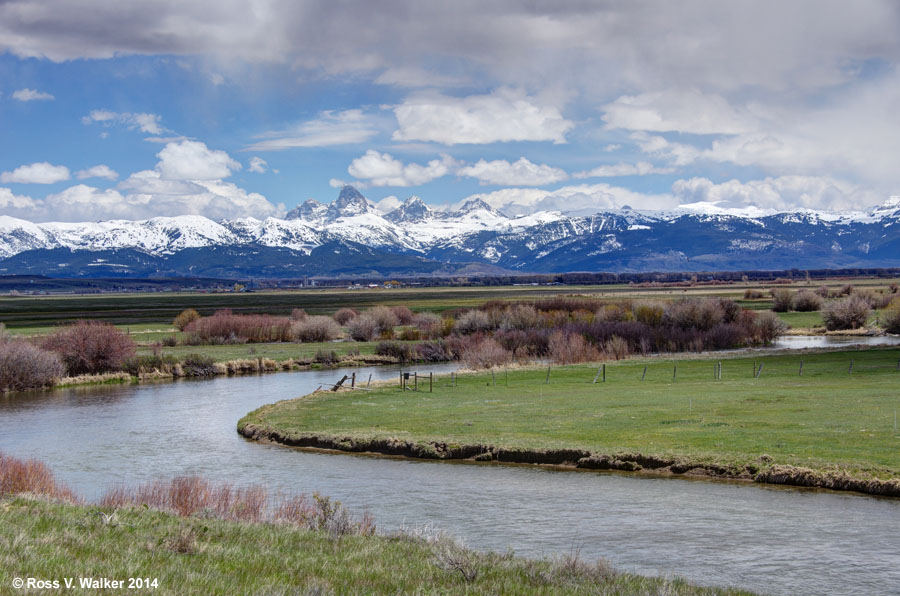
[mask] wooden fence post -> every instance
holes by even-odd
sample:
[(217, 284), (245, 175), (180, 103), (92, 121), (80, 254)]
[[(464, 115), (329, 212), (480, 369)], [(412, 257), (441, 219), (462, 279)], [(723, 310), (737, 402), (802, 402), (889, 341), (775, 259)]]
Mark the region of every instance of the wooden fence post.
[(601, 373), (602, 367), (600, 368), (598, 368), (598, 370), (594, 378), (593, 379), (592, 384), (596, 384), (597, 381)]
[(759, 366), (756, 372), (756, 378), (760, 378), (759, 377), (763, 368), (763, 362), (760, 362)]
[(367, 382), (366, 387), (369, 388), (371, 382), (372, 376), (372, 375), (370, 372)]
[(549, 384), (551, 366), (548, 366), (547, 374), (546, 377), (545, 384)]
[(849, 367), (848, 372), (848, 374), (852, 373), (853, 367), (853, 358), (852, 360), (851, 358)]
[(430, 372), (429, 375), (429, 393), (432, 393), (433, 391), (433, 372)]
[(417, 371), (413, 373), (414, 377), (414, 386), (413, 390), (415, 391), (419, 390), (417, 388)]
[(674, 383), (677, 379), (677, 364), (676, 362), (673, 366), (673, 381)]
[(643, 382), (645, 378), (647, 370), (647, 365), (645, 365), (641, 378), (642, 383)]
[(804, 361), (800, 360), (799, 371), (798, 376), (802, 376), (803, 370), (803, 362)]
[(356, 376), (356, 372), (353, 372), (351, 378), (351, 388), (354, 388), (355, 386)]
[(497, 386), (496, 385), (495, 373), (493, 369), (491, 369), (492, 381), (493, 386)]

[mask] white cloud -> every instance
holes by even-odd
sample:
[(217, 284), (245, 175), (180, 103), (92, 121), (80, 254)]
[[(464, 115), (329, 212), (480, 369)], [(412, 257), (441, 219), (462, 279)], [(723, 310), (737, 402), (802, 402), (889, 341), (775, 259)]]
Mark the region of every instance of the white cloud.
[(10, 172), (3, 172), (0, 176), (0, 182), (7, 183), (44, 184), (50, 184), (70, 179), (70, 172), (68, 168), (64, 166), (53, 165), (47, 162), (39, 162), (27, 165), (23, 165)]
[(546, 105), (539, 105), (535, 99), (527, 96), (524, 92), (502, 87), (487, 95), (475, 95), (462, 98), (451, 97), (438, 94), (424, 94), (411, 97), (394, 110), (399, 126), (392, 136), (395, 141), (430, 141), (450, 145), (465, 143), (480, 144), (510, 141), (551, 141), (555, 143), (566, 143), (565, 134), (574, 127), (574, 123), (564, 118), (557, 107)]
[(623, 188), (601, 183), (590, 185), (572, 185), (553, 190), (526, 188), (507, 188), (488, 193), (469, 196), (452, 207), (457, 208), (467, 200), (474, 198), (480, 198), (493, 207), (513, 216), (534, 213), (540, 211), (558, 211), (575, 215), (588, 215), (602, 210), (619, 209), (626, 206), (639, 209), (666, 209), (677, 205), (676, 201), (670, 194), (648, 194), (636, 192)]
[(413, 163), (404, 164), (387, 153), (381, 153), (369, 149), (364, 155), (353, 160), (348, 168), (350, 175), (366, 181), (373, 186), (398, 186), (403, 187), (421, 185), (446, 175), (456, 163), (450, 156), (442, 155), (440, 159), (431, 160), (425, 166)]
[(660, 132), (677, 132), (699, 134), (735, 134), (753, 131), (757, 126), (756, 118), (746, 110), (735, 109), (722, 96), (715, 94), (705, 94), (695, 90), (682, 91), (670, 90), (663, 92), (647, 93), (635, 96), (621, 96), (613, 102), (603, 106), (604, 113), (603, 118), (609, 128), (620, 128), (632, 130)]
[(13, 92), (12, 97), (17, 100), (24, 102), (46, 100), (52, 100), (56, 98), (51, 94), (46, 92), (42, 92), (28, 88), (24, 88)]
[(383, 72), (373, 81), (377, 84), (411, 88), (432, 87), (457, 87), (467, 84), (467, 79), (460, 77), (441, 74), (433, 70), (415, 67), (392, 66)]
[(320, 147), (364, 143), (378, 133), (374, 119), (358, 108), (339, 112), (322, 111), (316, 119), (305, 122), (289, 130), (268, 132), (256, 138), (264, 139), (247, 147), (244, 151), (272, 151), (303, 147)]
[(268, 170), (268, 165), (266, 161), (259, 157), (253, 157), (249, 160), (249, 164), (248, 171), (256, 173), (264, 173)]
[(123, 124), (132, 129), (138, 129), (142, 132), (154, 135), (161, 135), (166, 129), (160, 125), (161, 116), (149, 113), (116, 112), (102, 110), (92, 110), (89, 115), (82, 118), (83, 124), (90, 124), (96, 122), (108, 125), (114, 123)]
[(672, 187), (673, 194), (683, 206), (700, 205), (713, 206), (720, 209), (743, 209), (751, 206), (776, 211), (782, 211), (800, 208), (823, 210), (839, 210), (864, 209), (883, 201), (884, 195), (875, 191), (828, 177), (802, 176), (781, 176), (745, 182), (741, 182), (735, 179), (717, 184), (703, 177), (675, 181)]
[(118, 173), (105, 164), (100, 164), (87, 169), (78, 171), (75, 175), (78, 179), (97, 178), (102, 178), (110, 180), (114, 180), (118, 178)]
[(668, 174), (674, 172), (676, 168), (668, 167), (658, 167), (646, 162), (641, 161), (636, 163), (621, 163), (609, 165), (602, 165), (587, 171), (578, 172), (573, 174), (573, 178), (612, 177), (655, 174)]
[(196, 141), (182, 141), (177, 143), (170, 143), (156, 155), (160, 160), (157, 167), (162, 179), (173, 180), (211, 180), (225, 178), (231, 175), (232, 170), (241, 170), (241, 164), (232, 158), (224, 151), (209, 149), (204, 143)]
[[(329, 185), (333, 188), (342, 188), (347, 185), (351, 185), (350, 182), (345, 181), (341, 179), (331, 178), (329, 181)], [(357, 182), (352, 183), (352, 185), (359, 189), (367, 187), (365, 184)]]
[(703, 154), (702, 150), (688, 144), (672, 142), (659, 135), (650, 135), (643, 131), (639, 131), (631, 134), (630, 136), (644, 153), (667, 160), (674, 166), (682, 166), (690, 164), (697, 160)]
[(402, 205), (402, 202), (395, 195), (390, 195), (373, 204), (374, 207), (377, 212), (382, 215), (386, 214), (396, 209)]
[(544, 164), (535, 164), (522, 156), (517, 162), (511, 163), (505, 160), (486, 161), (482, 159), (476, 163), (457, 170), (457, 175), (472, 177), (480, 180), (482, 184), (535, 186), (550, 184), (565, 180), (569, 177), (564, 170)]
[(9, 210), (24, 210), (26, 213), (34, 209), (37, 205), (36, 201), (30, 197), (20, 195), (16, 195), (8, 188), (0, 187), (0, 209)]

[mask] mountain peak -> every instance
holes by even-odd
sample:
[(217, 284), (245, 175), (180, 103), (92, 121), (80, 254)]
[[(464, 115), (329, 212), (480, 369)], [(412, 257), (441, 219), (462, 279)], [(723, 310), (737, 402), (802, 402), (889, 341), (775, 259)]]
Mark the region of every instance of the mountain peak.
[(327, 207), (315, 199), (308, 199), (287, 213), (285, 217), (286, 220), (303, 219), (309, 221), (314, 221), (322, 218), (327, 211)]
[(427, 221), (433, 218), (434, 213), (430, 208), (420, 197), (413, 195), (406, 199), (401, 206), (385, 215), (385, 219), (394, 223), (407, 222), (422, 222)]
[(459, 208), (459, 213), (469, 213), (474, 211), (483, 210), (495, 215), (499, 216), (503, 215), (480, 198), (476, 197), (476, 198), (468, 200)]
[(329, 206), (329, 215), (334, 218), (345, 216), (351, 216), (369, 212), (369, 207), (366, 198), (356, 189), (348, 184), (342, 187), (337, 199)]

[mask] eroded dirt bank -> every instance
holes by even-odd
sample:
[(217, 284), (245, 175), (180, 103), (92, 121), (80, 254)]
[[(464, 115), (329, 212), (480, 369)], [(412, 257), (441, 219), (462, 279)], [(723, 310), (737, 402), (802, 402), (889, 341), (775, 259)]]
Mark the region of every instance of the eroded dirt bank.
[(759, 465), (731, 466), (692, 461), (682, 458), (667, 458), (634, 453), (601, 454), (579, 449), (540, 449), (506, 448), (492, 445), (437, 442), (415, 442), (386, 437), (363, 438), (322, 434), (288, 434), (260, 425), (248, 422), (239, 424), (238, 432), (247, 439), (276, 443), (289, 446), (341, 451), (355, 453), (367, 453), (423, 459), (554, 465), (578, 469), (611, 470), (672, 475), (699, 476), (780, 485), (850, 491), (879, 496), (900, 497), (900, 479), (894, 478), (887, 480), (854, 477), (842, 470), (815, 470), (808, 468), (773, 463), (764, 457), (760, 459)]

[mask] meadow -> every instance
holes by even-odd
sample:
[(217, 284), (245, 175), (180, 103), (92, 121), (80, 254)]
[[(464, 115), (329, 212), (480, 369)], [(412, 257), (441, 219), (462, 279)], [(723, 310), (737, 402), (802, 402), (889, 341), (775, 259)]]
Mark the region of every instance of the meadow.
[[(605, 374), (599, 364), (545, 367), (518, 368), (437, 377), (430, 393), (427, 381), (419, 383), (419, 391), (401, 390), (399, 380), (367, 392), (321, 392), (261, 408), (242, 419), (238, 428), (250, 425), (291, 439), (311, 435), (335, 437), (341, 441), (386, 439), (426, 444), (484, 445), (508, 449), (543, 450), (578, 449), (598, 454), (638, 453), (736, 469), (789, 465), (819, 470), (841, 469), (855, 476), (888, 479), (900, 477), (900, 436), (896, 417), (900, 404), (900, 349), (768, 354), (711, 359), (698, 357), (673, 360), (661, 357), (605, 363)], [(409, 369), (427, 375), (427, 365)]]

